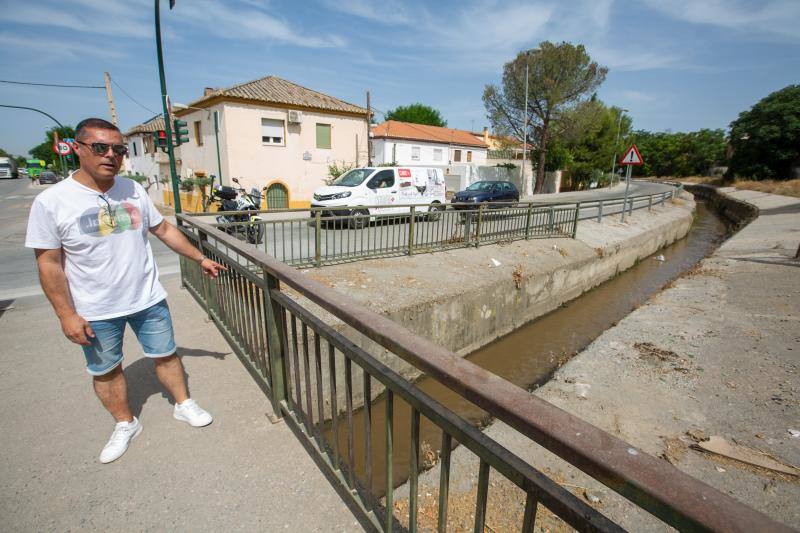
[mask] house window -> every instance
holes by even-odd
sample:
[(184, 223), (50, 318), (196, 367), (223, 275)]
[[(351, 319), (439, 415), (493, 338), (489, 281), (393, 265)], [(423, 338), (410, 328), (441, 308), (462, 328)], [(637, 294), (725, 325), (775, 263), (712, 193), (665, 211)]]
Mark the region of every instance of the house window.
[(133, 154), (134, 156), (138, 156), (137, 146), (135, 141), (134, 141), (130, 144), (132, 144), (132, 148)]
[(151, 134), (146, 134), (143, 138), (143, 153), (154, 153), (155, 149), (153, 143), (153, 138)]
[(436, 161), (442, 161), (443, 155), (443, 150), (440, 148), (434, 148), (433, 153), (433, 160)]
[(471, 162), (472, 160), (472, 151), (467, 151), (466, 155), (467, 159), (466, 160), (467, 162)]
[(195, 141), (197, 146), (202, 146), (203, 144), (202, 132), (201, 125), (201, 121), (194, 121), (194, 127)]
[(453, 160), (456, 162), (460, 162), (461, 160), (461, 150), (454, 150), (454, 155)]
[(420, 147), (418, 146), (412, 146), (412, 150), (411, 159), (413, 161), (419, 161), (420, 159)]
[(282, 120), (261, 118), (262, 133), (262, 144), (268, 145), (285, 146), (285, 136), (284, 121)]
[(321, 149), (331, 149), (331, 124), (326, 124), (316, 123), (316, 148)]

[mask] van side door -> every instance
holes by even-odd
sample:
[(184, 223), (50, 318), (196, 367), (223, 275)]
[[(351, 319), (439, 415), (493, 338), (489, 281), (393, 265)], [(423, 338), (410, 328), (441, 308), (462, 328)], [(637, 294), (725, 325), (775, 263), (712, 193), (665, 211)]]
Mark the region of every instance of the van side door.
[(374, 174), (367, 183), (367, 187), (369, 190), (368, 196), (373, 200), (369, 204), (375, 207), (369, 210), (373, 213), (380, 214), (393, 212), (392, 205), (398, 203), (397, 193), (398, 187), (394, 169), (385, 169)]

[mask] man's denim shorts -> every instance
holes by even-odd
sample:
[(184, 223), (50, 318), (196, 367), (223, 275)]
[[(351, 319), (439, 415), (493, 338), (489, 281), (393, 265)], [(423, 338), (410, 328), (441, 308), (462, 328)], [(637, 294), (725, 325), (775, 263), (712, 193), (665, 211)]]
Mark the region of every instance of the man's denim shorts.
[(170, 314), (166, 299), (134, 314), (106, 320), (90, 321), (95, 337), (90, 346), (82, 346), (87, 363), (87, 370), (89, 374), (96, 376), (107, 374), (121, 363), (123, 356), (122, 350), (125, 327), (128, 323), (136, 335), (142, 347), (145, 356), (152, 358), (166, 357), (175, 353), (176, 348), (172, 323)]

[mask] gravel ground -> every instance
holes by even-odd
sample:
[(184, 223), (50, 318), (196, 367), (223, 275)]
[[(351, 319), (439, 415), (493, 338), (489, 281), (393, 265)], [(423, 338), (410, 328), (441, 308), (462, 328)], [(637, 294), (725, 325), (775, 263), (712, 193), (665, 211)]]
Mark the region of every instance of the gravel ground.
[[(800, 528), (800, 483), (798, 479), (694, 450), (689, 445), (712, 434), (764, 452), (790, 465), (800, 465), (800, 440), (788, 431), (800, 429), (800, 262), (793, 258), (799, 240), (800, 200), (746, 191), (725, 190), (729, 195), (758, 205), (761, 216), (729, 240), (710, 257), (609, 330), (558, 371), (552, 380), (533, 393), (621, 438), (787, 525)], [(670, 528), (498, 421), (485, 432), (628, 529), (636, 531), (666, 530)], [(456, 529), (471, 528), (478, 468), (475, 456), (461, 447), (454, 451), (451, 478), (451, 525)], [(495, 531), (511, 531), (520, 528), (523, 495), (505, 480), (492, 477), (487, 524)], [(436, 517), (435, 498), (439, 472), (435, 467), (420, 478), (422, 512)], [(548, 514), (539, 512), (538, 530), (559, 530), (564, 526)]]

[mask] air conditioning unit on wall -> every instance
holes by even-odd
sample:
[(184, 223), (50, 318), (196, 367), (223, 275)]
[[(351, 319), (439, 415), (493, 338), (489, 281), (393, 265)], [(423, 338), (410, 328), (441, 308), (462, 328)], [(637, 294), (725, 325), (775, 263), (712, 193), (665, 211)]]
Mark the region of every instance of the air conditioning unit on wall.
[(296, 124), (300, 124), (302, 121), (302, 113), (301, 111), (293, 110), (289, 110), (288, 113), (288, 122), (291, 123)]

